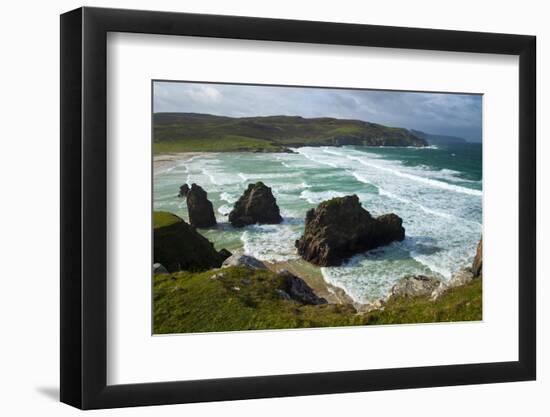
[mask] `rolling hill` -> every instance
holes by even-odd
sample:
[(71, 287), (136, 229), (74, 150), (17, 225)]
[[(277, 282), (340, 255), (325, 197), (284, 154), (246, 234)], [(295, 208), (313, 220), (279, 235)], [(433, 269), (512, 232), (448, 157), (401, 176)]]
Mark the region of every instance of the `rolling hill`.
[(277, 152), (289, 151), (289, 147), (310, 146), (331, 146), (354, 145), (377, 146), (427, 146), (428, 142), (412, 133), (408, 129), (391, 127), (359, 120), (352, 120), (329, 118), (305, 118), (298, 116), (277, 116), (237, 118), (193, 113), (154, 113), (153, 118), (154, 153), (177, 152), (213, 152), (232, 151)]

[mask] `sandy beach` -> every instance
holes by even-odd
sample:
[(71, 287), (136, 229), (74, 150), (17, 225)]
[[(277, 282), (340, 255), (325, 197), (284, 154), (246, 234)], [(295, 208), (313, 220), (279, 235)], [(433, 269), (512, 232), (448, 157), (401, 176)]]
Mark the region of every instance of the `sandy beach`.
[(316, 295), (325, 298), (330, 304), (356, 304), (343, 289), (332, 285), (325, 281), (318, 267), (316, 267), (302, 260), (295, 260), (288, 262), (263, 262), (272, 271), (277, 272), (284, 269), (301, 278), (312, 288)]
[(176, 166), (177, 162), (189, 160), (198, 156), (205, 157), (214, 157), (218, 153), (206, 152), (187, 152), (183, 153), (172, 153), (158, 154), (153, 156), (153, 171), (155, 175), (165, 172), (171, 169)]

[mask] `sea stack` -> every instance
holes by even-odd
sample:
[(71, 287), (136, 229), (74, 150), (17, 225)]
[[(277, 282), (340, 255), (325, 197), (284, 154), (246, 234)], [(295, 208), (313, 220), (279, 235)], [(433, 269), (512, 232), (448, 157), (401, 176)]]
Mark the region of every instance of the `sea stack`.
[(339, 197), (320, 203), (316, 209), (309, 210), (306, 215), (304, 234), (295, 244), (302, 258), (314, 264), (321, 266), (336, 266), (341, 264), (346, 258), (395, 241), (403, 241), (406, 232), (402, 226), (402, 219), (394, 214), (386, 214), (376, 218), (372, 217), (370, 213), (362, 207), (356, 194), (351, 196)]
[(229, 214), (229, 222), (235, 227), (243, 227), (252, 224), (279, 224), (282, 220), (279, 208), (273, 195), (271, 189), (261, 182), (254, 184), (249, 184), (247, 189), (235, 204), (233, 209)]
[(189, 221), (192, 226), (200, 228), (204, 228), (211, 227), (216, 225), (216, 219), (215, 217), (212, 203), (208, 200), (206, 191), (198, 185), (193, 183), (187, 194), (187, 205), (189, 217)]
[(188, 192), (189, 194), (190, 189), (188, 185), (189, 184), (184, 184), (180, 186), (180, 188), (179, 192), (178, 197), (182, 198), (187, 197)]

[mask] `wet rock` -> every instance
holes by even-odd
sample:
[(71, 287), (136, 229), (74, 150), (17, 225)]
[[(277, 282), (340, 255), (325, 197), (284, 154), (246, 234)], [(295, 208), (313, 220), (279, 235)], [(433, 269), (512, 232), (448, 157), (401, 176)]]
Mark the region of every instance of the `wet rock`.
[(405, 230), (402, 226), (402, 219), (394, 214), (386, 214), (376, 218), (372, 217), (370, 213), (362, 207), (356, 195), (339, 197), (320, 203), (316, 209), (309, 210), (306, 215), (304, 235), (295, 244), (302, 258), (319, 266), (336, 266), (341, 264), (346, 258), (395, 241), (402, 241), (405, 236)]
[(187, 206), (189, 217), (189, 221), (192, 226), (200, 228), (204, 228), (211, 227), (216, 225), (216, 219), (215, 217), (212, 203), (208, 200), (206, 191), (196, 184), (193, 184), (187, 194)]
[(235, 227), (243, 227), (252, 224), (279, 224), (282, 220), (279, 208), (273, 195), (271, 189), (261, 182), (254, 184), (249, 184), (247, 189), (235, 204), (233, 209), (229, 214), (229, 222)]

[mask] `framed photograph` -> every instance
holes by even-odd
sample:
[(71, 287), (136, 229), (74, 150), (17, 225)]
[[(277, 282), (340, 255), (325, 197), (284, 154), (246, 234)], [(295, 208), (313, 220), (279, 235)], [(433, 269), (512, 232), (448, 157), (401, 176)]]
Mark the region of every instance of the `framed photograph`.
[(240, 17), (93, 8), (81, 8), (61, 15), (61, 401), (83, 409), (197, 402), (532, 380), (536, 377), (535, 37), (530, 36)]

